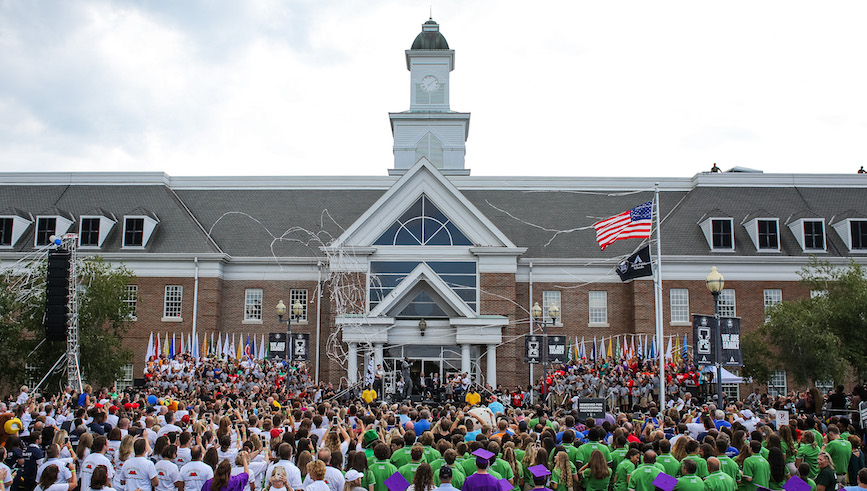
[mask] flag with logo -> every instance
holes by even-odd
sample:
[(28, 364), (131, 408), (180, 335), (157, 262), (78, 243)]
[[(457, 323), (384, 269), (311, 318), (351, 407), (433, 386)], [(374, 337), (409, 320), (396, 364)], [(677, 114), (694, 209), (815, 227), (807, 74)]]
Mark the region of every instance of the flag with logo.
[(602, 250), (615, 241), (633, 238), (649, 238), (651, 234), (652, 222), (652, 214), (653, 202), (651, 201), (637, 206), (631, 209), (609, 218), (597, 222), (593, 225), (596, 231), (597, 240)]
[(622, 261), (616, 266), (616, 271), (622, 281), (626, 281), (637, 278), (651, 276), (653, 276), (650, 252), (650, 246), (646, 245), (638, 251)]

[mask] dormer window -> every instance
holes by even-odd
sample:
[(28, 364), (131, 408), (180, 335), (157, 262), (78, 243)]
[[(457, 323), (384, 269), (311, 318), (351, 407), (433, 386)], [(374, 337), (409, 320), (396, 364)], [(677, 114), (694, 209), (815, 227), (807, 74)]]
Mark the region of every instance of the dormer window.
[(90, 212), (91, 214), (81, 216), (79, 230), (79, 246), (87, 248), (101, 248), (105, 240), (117, 221), (115, 217), (112, 213), (99, 209), (95, 209)]
[(826, 242), (824, 224), (824, 218), (814, 218), (809, 217), (800, 217), (793, 220), (787, 224), (804, 252), (826, 252)]
[[(719, 216), (715, 217), (711, 215), (699, 222), (699, 224), (712, 251), (726, 251), (730, 252), (734, 251), (733, 219), (729, 217)], [(719, 212), (719, 210), (714, 210), (714, 212)]]
[(855, 253), (867, 253), (867, 218), (860, 214), (856, 214), (853, 212), (848, 212), (843, 214), (841, 218), (831, 224), (850, 252)]
[(37, 216), (36, 222), (35, 245), (37, 247), (47, 246), (51, 243), (50, 239), (53, 234), (59, 236), (66, 233), (74, 222), (74, 218), (69, 214), (56, 209), (52, 209), (53, 214), (46, 214)]
[(755, 247), (758, 252), (770, 253), (780, 252), (779, 225), (779, 220), (776, 218), (769, 218), (768, 211), (760, 210), (747, 216), (742, 223)]
[(0, 213), (0, 248), (10, 248), (14, 246), (24, 233), (27, 228), (33, 223), (33, 218), (31, 214), (14, 208), (8, 208)]
[(124, 216), (123, 247), (130, 248), (145, 247), (151, 237), (156, 226), (159, 222), (155, 215), (149, 212), (145, 212), (148, 214), (138, 215), (128, 215)]
[(804, 247), (805, 250), (825, 250), (825, 244), (824, 221), (820, 220), (805, 220), (803, 223)]

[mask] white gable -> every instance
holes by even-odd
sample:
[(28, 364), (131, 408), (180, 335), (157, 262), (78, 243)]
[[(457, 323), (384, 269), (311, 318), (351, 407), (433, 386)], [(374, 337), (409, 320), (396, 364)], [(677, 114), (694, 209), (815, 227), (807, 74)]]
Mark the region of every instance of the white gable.
[(454, 315), (469, 318), (477, 317), (476, 313), (425, 263), (421, 263), (404, 279), (369, 313), (369, 317), (376, 317), (398, 311), (405, 307), (415, 296), (419, 287), (429, 287), (429, 293), (445, 302)]
[(462, 231), (475, 246), (515, 248), (514, 244), (489, 220), (446, 178), (426, 158), (422, 158), (412, 167), (372, 206), (337, 239), (329, 248), (356, 247), (368, 247), (405, 212), (423, 194)]

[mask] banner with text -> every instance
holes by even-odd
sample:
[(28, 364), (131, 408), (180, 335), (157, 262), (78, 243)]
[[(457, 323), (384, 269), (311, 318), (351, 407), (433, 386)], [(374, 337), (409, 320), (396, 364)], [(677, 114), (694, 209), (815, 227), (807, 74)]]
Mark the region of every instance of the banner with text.
[[(695, 343), (694, 354), (694, 361), (698, 366), (714, 365), (716, 361), (716, 345), (717, 341), (715, 320), (714, 316), (693, 314), (693, 338)], [(722, 341), (721, 361), (723, 366), (742, 366), (742, 356), (740, 346), (740, 318), (734, 317), (720, 317), (720, 334)]]
[(269, 347), (268, 346), (269, 359), (274, 360), (278, 359), (282, 360), (286, 359), (287, 342), (287, 337), (286, 333), (278, 332), (276, 333), (269, 333), (268, 337)]

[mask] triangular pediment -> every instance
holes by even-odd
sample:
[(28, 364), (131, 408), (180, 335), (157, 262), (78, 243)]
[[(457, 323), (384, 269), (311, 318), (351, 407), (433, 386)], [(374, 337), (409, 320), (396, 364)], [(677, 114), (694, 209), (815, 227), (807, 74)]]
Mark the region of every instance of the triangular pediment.
[[(482, 247), (516, 247), (511, 241), (437, 169), (426, 158), (422, 158), (406, 172), (403, 176), (339, 237), (328, 248), (355, 247), (367, 247), (375, 244), (389, 229), (393, 229), (403, 216), (423, 198), (434, 208), (443, 219), (447, 219), (453, 226), (452, 230), (459, 230), (466, 238), (468, 243), (460, 242), (460, 245)], [(428, 245), (443, 245), (442, 235), (430, 235), (434, 243)], [(384, 246), (381, 240), (379, 246)]]
[(478, 316), (473, 309), (469, 307), (429, 265), (422, 263), (416, 267), (386, 296), (369, 312), (369, 317), (375, 317), (386, 316), (390, 317), (399, 316), (422, 291), (449, 317), (457, 317), (474, 318)]

